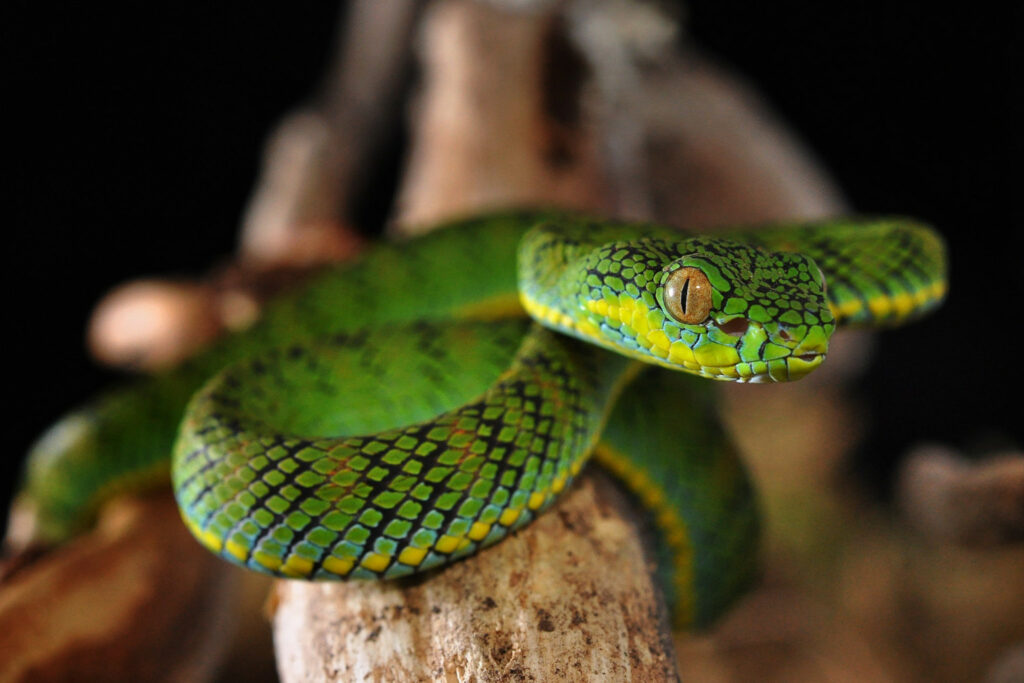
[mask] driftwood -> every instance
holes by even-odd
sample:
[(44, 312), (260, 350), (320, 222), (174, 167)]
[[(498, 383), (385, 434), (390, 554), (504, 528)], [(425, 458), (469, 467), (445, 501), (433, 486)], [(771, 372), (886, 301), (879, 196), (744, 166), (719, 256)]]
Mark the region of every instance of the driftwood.
[[(675, 679), (675, 658), (662, 602), (652, 583), (634, 512), (612, 488), (586, 479), (551, 514), (479, 556), (412, 584), (324, 586), (281, 582), (276, 590), (274, 628), (279, 672), (283, 680), (549, 680), (554, 677), (659, 680)], [(472, 2), (441, 2), (428, 8), (419, 36), (425, 73), (415, 110), (413, 140), (393, 232), (406, 233), (451, 216), (497, 206), (553, 204), (598, 210), (603, 188), (594, 132), (552, 120), (544, 87), (547, 51), (559, 36), (551, 14), (513, 15)]]
[[(497, 678), (546, 679), (555, 674), (574, 680), (605, 677), (644, 680), (675, 678), (675, 659), (660, 597), (653, 589), (634, 511), (613, 488), (588, 475), (549, 516), (480, 556), (416, 583), (371, 587), (280, 584), (276, 592), (274, 624), (279, 673), (286, 680), (346, 678), (345, 671), (392, 679), (401, 671), (412, 681), (452, 672), (464, 680)], [(649, 214), (658, 195), (636, 173), (646, 165), (647, 141), (620, 108), (634, 84), (630, 78), (599, 76), (614, 67), (601, 54), (602, 41), (614, 41), (620, 65), (628, 67), (644, 36), (619, 36), (598, 13), (576, 15), (576, 41), (564, 18), (545, 12), (518, 14), (463, 0), (433, 3), (418, 31), (425, 74), (413, 117), (413, 144), (399, 196), (395, 232), (498, 204), (560, 205), (614, 213)], [(404, 28), (413, 18), (396, 3), (356, 3), (350, 37), (367, 24), (397, 28), (394, 44), (370, 41), (386, 63), (373, 88), (362, 92), (350, 68), (335, 67), (325, 89), (363, 93), (352, 113), (341, 96), (323, 98), (327, 105), (305, 109), (288, 118), (269, 147), (266, 169), (245, 221), (241, 262), (258, 276), (278, 264), (294, 265), (347, 255), (357, 247), (345, 229), (345, 207), (358, 180), (356, 160), (371, 152), (359, 126), (375, 123), (403, 62)], [(157, 334), (121, 345), (131, 353), (100, 355), (114, 362), (154, 359), (150, 368), (185, 354), (214, 327), (220, 331), (245, 323), (262, 300), (261, 292), (243, 277), (242, 287), (225, 287), (223, 278), (190, 290), (171, 282), (127, 301), (136, 306), (171, 300), (178, 327), (193, 330), (189, 335)], [(703, 189), (722, 207), (746, 206), (745, 217), (818, 213), (823, 207), (806, 198), (755, 209), (729, 171), (689, 166), (683, 176), (708, 177)], [(711, 140), (719, 150), (707, 155), (744, 169), (743, 140), (729, 144), (727, 133), (701, 134), (715, 119), (700, 116), (674, 132), (666, 120), (650, 127), (659, 130), (658, 144), (673, 152)], [(123, 634), (125, 621), (113, 617), (102, 631), (127, 652), (145, 651), (144, 643)], [(785, 167), (801, 156), (777, 130), (767, 143)], [(67, 647), (44, 650), (58, 667), (73, 661), (85, 678), (93, 671)], [(142, 587), (158, 610), (158, 580), (137, 567), (128, 582)], [(112, 327), (130, 305), (112, 299), (93, 328)], [(666, 203), (660, 217), (679, 224), (691, 219), (684, 208)], [(712, 74), (704, 98), (736, 90)], [(62, 551), (48, 559), (72, 573), (76, 558)], [(681, 162), (664, 152), (657, 158), (662, 176)], [(173, 663), (154, 657), (152, 669), (173, 678)], [(82, 548), (103, 542), (101, 529), (81, 539)], [(116, 351), (115, 336), (98, 337), (97, 347)], [(47, 584), (47, 575), (35, 565), (24, 576)], [(223, 632), (210, 640), (223, 652), (227, 639)], [(656, 113), (632, 107), (628, 111), (657, 119)], [(18, 611), (0, 611), (0, 620), (15, 619)], [(747, 123), (761, 122), (760, 115), (747, 113)], [(667, 81), (647, 83), (656, 92)]]
[(431, 4), (418, 37), (424, 74), (421, 89), (413, 108), (413, 139), (405, 174), (397, 198), (396, 233), (411, 234), (452, 216), (496, 207), (548, 205), (606, 211), (613, 209), (614, 186), (608, 182), (598, 158), (600, 139), (580, 116), (582, 75), (579, 60), (551, 14), (503, 12), (477, 2), (445, 1)]

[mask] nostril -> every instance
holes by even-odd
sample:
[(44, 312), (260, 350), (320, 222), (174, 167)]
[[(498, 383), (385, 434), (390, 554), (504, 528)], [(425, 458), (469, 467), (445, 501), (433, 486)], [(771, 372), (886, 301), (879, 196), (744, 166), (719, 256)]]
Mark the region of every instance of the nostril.
[(780, 339), (784, 341), (792, 341), (792, 336), (784, 329), (780, 329), (778, 334)]
[(747, 319), (743, 318), (736, 318), (720, 325), (719, 324), (719, 329), (726, 334), (737, 337), (743, 336), (747, 331), (749, 327), (749, 323)]

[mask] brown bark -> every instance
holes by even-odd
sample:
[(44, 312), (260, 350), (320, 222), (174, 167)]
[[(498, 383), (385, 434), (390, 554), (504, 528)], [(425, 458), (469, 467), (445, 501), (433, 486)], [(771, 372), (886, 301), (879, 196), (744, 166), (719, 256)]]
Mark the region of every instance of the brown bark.
[(233, 629), (227, 604), (235, 598), (238, 573), (199, 547), (181, 524), (176, 505), (169, 494), (146, 499), (120, 501), (105, 512), (99, 527), (6, 579), (0, 592), (0, 681), (122, 681), (127, 680), (188, 681), (210, 679), (221, 661)]
[(945, 447), (929, 446), (919, 448), (910, 455), (903, 467), (900, 482), (900, 495), (903, 511), (913, 526), (928, 538), (976, 547), (1024, 542), (1024, 452), (1009, 452), (992, 455), (983, 460), (972, 462)]

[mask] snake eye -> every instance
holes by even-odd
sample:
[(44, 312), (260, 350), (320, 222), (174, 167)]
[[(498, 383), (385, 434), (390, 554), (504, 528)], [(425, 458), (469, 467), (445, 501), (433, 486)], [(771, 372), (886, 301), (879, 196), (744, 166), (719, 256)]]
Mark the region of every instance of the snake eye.
[(704, 322), (708, 317), (712, 303), (712, 289), (708, 278), (700, 269), (693, 267), (682, 267), (669, 274), (664, 286), (664, 300), (667, 311), (679, 322), (686, 324), (698, 324)]

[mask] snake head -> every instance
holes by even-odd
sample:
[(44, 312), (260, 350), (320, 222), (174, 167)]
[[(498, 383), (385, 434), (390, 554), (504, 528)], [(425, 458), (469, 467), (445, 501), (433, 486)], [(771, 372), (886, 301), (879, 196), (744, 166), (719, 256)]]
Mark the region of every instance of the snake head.
[(798, 254), (772, 252), (739, 242), (707, 237), (681, 238), (673, 237), (650, 236), (635, 240), (610, 242), (593, 248), (566, 265), (558, 287), (558, 305), (531, 306), (532, 301), (524, 300), (529, 311), (545, 324), (641, 360), (715, 379), (745, 382), (774, 382), (798, 379), (822, 364), (835, 323), (825, 295), (824, 275), (811, 258)]
[(825, 277), (812, 259), (801, 254), (768, 252), (734, 241), (696, 237), (679, 246), (684, 253), (662, 266), (654, 279), (653, 295), (658, 307), (647, 306), (648, 341), (655, 340), (646, 352), (679, 368), (713, 378), (753, 382), (797, 380), (822, 364), (835, 323), (825, 295)]

